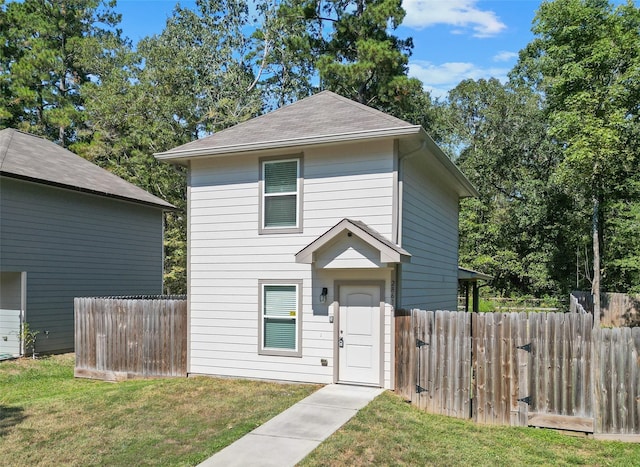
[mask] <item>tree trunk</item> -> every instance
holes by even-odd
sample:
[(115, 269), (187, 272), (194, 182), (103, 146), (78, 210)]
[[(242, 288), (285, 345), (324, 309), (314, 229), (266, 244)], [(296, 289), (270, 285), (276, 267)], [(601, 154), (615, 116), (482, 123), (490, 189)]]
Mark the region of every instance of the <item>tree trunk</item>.
[(593, 301), (594, 325), (600, 322), (600, 312), (601, 308), (600, 303), (600, 275), (601, 270), (600, 265), (600, 252), (599, 229), (599, 200), (597, 195), (593, 195), (593, 216), (592, 220), (593, 252), (593, 274), (592, 289)]

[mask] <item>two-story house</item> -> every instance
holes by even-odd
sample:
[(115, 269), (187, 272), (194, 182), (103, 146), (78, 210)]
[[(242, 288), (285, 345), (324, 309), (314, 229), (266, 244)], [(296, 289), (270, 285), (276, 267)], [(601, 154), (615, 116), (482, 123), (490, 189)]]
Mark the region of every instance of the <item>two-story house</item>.
[(472, 185), (420, 127), (326, 91), (215, 134), (156, 155), (158, 159), (188, 166), (188, 243), (189, 373), (323, 383), (343, 382), (392, 388), (394, 379), (394, 309), (399, 308), (456, 309), (458, 269), (458, 207), (460, 198), (477, 195)]
[(36, 349), (37, 353), (55, 353), (73, 351), (75, 343), (74, 324), (74, 298), (84, 296), (161, 294), (163, 286), (163, 211), (176, 209), (167, 202), (126, 181), (50, 141), (34, 135), (8, 128), (0, 131), (0, 358), (17, 356), (26, 351), (19, 336), (25, 322), (32, 331), (38, 331)]

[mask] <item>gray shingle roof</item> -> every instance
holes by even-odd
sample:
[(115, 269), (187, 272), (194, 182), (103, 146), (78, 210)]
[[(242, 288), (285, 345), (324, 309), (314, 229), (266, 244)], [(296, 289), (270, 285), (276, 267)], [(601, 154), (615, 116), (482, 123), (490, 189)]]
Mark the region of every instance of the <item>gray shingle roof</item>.
[(55, 186), (89, 192), (104, 196), (129, 200), (135, 202), (166, 208), (174, 208), (171, 204), (126, 181), (48, 140), (13, 129), (8, 128), (0, 131), (0, 174), (7, 176), (34, 181)]
[(394, 133), (418, 133), (420, 127), (343, 97), (329, 91), (324, 91), (317, 94), (258, 117), (203, 138), (183, 145), (163, 153), (155, 154), (160, 159), (168, 159), (184, 157), (188, 154), (233, 152), (242, 150), (275, 148), (310, 142), (319, 143), (325, 140), (344, 140), (363, 135)]

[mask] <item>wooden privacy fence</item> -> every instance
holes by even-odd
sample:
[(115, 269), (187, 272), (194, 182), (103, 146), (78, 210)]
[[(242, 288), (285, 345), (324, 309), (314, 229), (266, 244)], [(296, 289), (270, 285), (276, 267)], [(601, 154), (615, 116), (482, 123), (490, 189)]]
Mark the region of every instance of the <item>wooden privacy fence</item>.
[[(600, 433), (604, 438), (606, 434), (635, 435), (628, 437), (635, 441), (640, 441), (637, 435), (640, 433), (640, 327), (628, 328), (594, 328), (594, 349), (598, 352), (597, 359), (599, 367), (596, 377), (598, 383), (595, 388), (598, 411), (596, 418), (596, 433)], [(611, 436), (615, 439), (625, 439), (625, 436)]]
[[(633, 327), (640, 326), (640, 295), (629, 295), (621, 293), (601, 293), (600, 297), (601, 305), (600, 320), (600, 325), (606, 327)], [(578, 291), (574, 291), (571, 295), (572, 300), (574, 300), (584, 308), (588, 313), (593, 313), (593, 297), (590, 292)]]
[(186, 299), (182, 296), (141, 296), (139, 297), (116, 297), (78, 298), (74, 299), (75, 317), (75, 349), (76, 355), (75, 376), (113, 381), (144, 377), (186, 376), (187, 362), (187, 314)]
[(461, 418), (470, 418), (479, 423), (518, 426), (536, 426), (599, 434), (640, 434), (640, 329), (594, 329), (592, 315), (573, 313), (474, 313), (414, 310), (410, 313), (402, 312), (396, 315), (396, 391), (419, 407), (429, 412)]

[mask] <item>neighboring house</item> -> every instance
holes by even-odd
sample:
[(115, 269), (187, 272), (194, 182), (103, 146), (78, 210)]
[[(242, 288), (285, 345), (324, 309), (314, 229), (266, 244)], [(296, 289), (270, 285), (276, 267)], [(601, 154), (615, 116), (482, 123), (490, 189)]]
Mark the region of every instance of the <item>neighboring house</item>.
[(36, 351), (41, 353), (69, 351), (74, 349), (74, 297), (103, 295), (162, 294), (163, 250), (163, 209), (173, 209), (171, 205), (63, 148), (47, 140), (12, 129), (5, 129), (0, 132), (0, 354), (13, 355), (20, 352), (18, 337), (21, 319), (26, 321), (32, 330), (38, 331)]
[(188, 227), (189, 373), (322, 383), (343, 382), (392, 388), (394, 381), (394, 308), (456, 309), (458, 277), (458, 206), (460, 198), (478, 194), (471, 184), (421, 128), (326, 91), (199, 140), (156, 155), (158, 159), (188, 166)]

